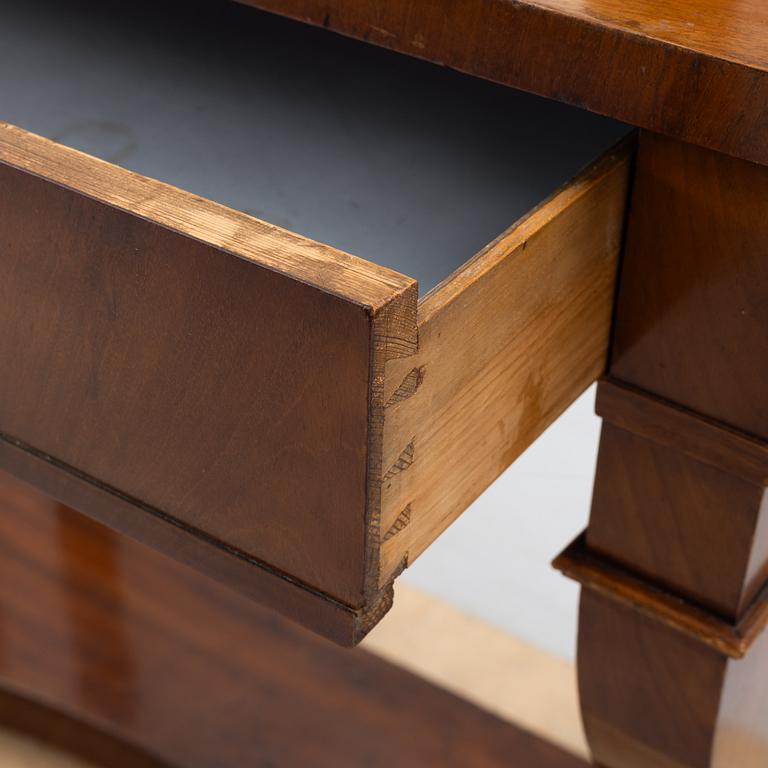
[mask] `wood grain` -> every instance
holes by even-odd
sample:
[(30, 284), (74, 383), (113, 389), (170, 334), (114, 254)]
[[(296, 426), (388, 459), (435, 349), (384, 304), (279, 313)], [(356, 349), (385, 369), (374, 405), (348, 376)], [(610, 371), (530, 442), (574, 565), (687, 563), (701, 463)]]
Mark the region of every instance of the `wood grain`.
[[(654, 135), (641, 134), (621, 275), (610, 372), (612, 377), (686, 410), (686, 420), (665, 418), (666, 428), (678, 436), (659, 441), (658, 434), (647, 435), (646, 421), (604, 426), (588, 539), (589, 545), (735, 622), (768, 578), (768, 527), (764, 476), (768, 420), (768, 268), (768, 232), (765, 206), (768, 201), (768, 169)], [(634, 400), (630, 391), (620, 396), (623, 401)], [(707, 433), (710, 440), (690, 437)]]
[(380, 583), (385, 584), (402, 566), (411, 562), (603, 371), (606, 359), (617, 260), (622, 234), (632, 143), (628, 142), (598, 162), (507, 232), (420, 302), (418, 319), (419, 353), (393, 362), (388, 368), (391, 393), (384, 396), (388, 403), (383, 462), (389, 469), (384, 478), (381, 530), (388, 533), (382, 543)]
[(613, 377), (764, 440), (768, 440), (768, 303), (768, 218), (765, 213), (768, 202), (768, 169), (644, 132), (639, 141), (638, 160), (619, 295), (611, 367)]
[(768, 486), (768, 443), (756, 439), (747, 434), (726, 427), (716, 421), (704, 418), (679, 406), (609, 378), (605, 378), (599, 382), (596, 403), (596, 412), (604, 421), (663, 446), (671, 448), (703, 463), (720, 469), (758, 486)]
[(764, 44), (768, 30), (768, 10), (761, 0), (722, 2), (718, 0), (629, 0), (458, 0), (449, 4), (432, 0), (415, 5), (407, 0), (375, 0), (363, 3), (352, 0), (245, 0), (251, 5), (315, 24), (502, 83), (574, 104), (657, 132), (757, 162), (768, 163), (768, 50)]
[(588, 537), (589, 545), (661, 585), (676, 592), (732, 621), (736, 621), (762, 587), (767, 576), (768, 536), (763, 521), (766, 495), (763, 487), (612, 425), (603, 424)]
[[(368, 653), (338, 649), (199, 574), (117, 534), (1, 475), (0, 480), (0, 669), (0, 711), (31, 731), (60, 740), (112, 766), (177, 766), (182, 768), (302, 767), (385, 766), (467, 768), (493, 768), (515, 764), (545, 768), (580, 768), (587, 764)], [(130, 745), (135, 762), (124, 758), (120, 745)]]
[(579, 628), (579, 685), (585, 731), (591, 744), (599, 746), (595, 759), (608, 768), (762, 768), (768, 762), (768, 729), (765, 716), (766, 688), (758, 682), (768, 673), (768, 633), (762, 633), (743, 659), (730, 659), (664, 624), (592, 590), (582, 592)]
[(721, 691), (728, 663), (725, 656), (676, 630), (591, 590), (583, 590), (581, 598), (579, 624), (578, 666), (580, 696), (585, 730), (598, 764), (611, 768), (709, 768)]
[[(609, 768), (721, 768), (765, 765), (768, 758), (765, 719), (766, 633), (754, 634), (764, 626), (763, 603), (768, 585), (768, 496), (766, 492), (768, 348), (768, 232), (765, 213), (768, 197), (768, 169), (664, 137), (641, 133), (628, 227), (620, 277), (609, 385), (601, 387), (599, 409), (605, 412), (587, 541), (589, 558), (608, 559), (632, 576), (619, 582), (588, 566), (582, 574), (594, 589), (583, 589), (579, 633), (580, 692), (586, 732), (596, 762)], [(726, 660), (719, 645), (729, 634), (745, 657)], [(701, 620), (695, 632), (680, 632), (682, 611)], [(701, 641), (711, 630), (717, 628), (717, 643)]]
[[(386, 360), (411, 352), (415, 343), (416, 286), (413, 280), (5, 125), (0, 128), (0, 231), (4, 276), (0, 289), (0, 426), (5, 457), (27, 450), (26, 479), (45, 485), (54, 473), (96, 487), (80, 495), (85, 511), (103, 518), (117, 500), (125, 518), (120, 527), (151, 542), (159, 525), (181, 528), (162, 535), (165, 550), (185, 560), (201, 541), (276, 577), (333, 607), (329, 614), (366, 615), (389, 604), (385, 594), (367, 588), (368, 529), (376, 524), (378, 479), (382, 372)], [(291, 614), (298, 617), (304, 598), (292, 601)], [(102, 491), (113, 499), (89, 505)]]
[(246, 214), (53, 142), (0, 120), (0, 160), (3, 164), (46, 179), (60, 186), (96, 200), (106, 205), (161, 226), (186, 237), (214, 247), (226, 254), (244, 260), (373, 310), (379, 310), (414, 282), (397, 272), (312, 240)]
[(0, 129), (0, 202), (6, 278), (0, 290), (0, 359), (13, 362), (0, 372), (0, 461), (4, 467), (115, 528), (196, 567), (339, 642), (356, 643), (392, 604), (392, 580), (603, 370), (633, 141), (625, 142), (518, 223), (425, 298), (417, 312), (416, 282), (202, 200), (7, 126)]
[(306, 588), (285, 574), (275, 570), (237, 550), (223, 547), (200, 531), (196, 531), (143, 505), (139, 500), (126, 497), (98, 483), (92, 478), (83, 477), (71, 467), (62, 466), (28, 449), (19, 448), (4, 440), (0, 440), (0, 465), (14, 475), (71, 506), (86, 510), (90, 517), (135, 540), (149, 544), (156, 550), (215, 579), (220, 583), (343, 646), (352, 646), (360, 640), (371, 626), (370, 615), (380, 616), (392, 602), (392, 586), (381, 592), (379, 600), (357, 610), (320, 592)]
[(764, 587), (737, 623), (732, 624), (673, 593), (662, 590), (628, 570), (619, 567), (609, 559), (600, 556), (586, 545), (586, 536), (582, 534), (554, 560), (553, 565), (565, 575), (580, 582), (583, 587), (606, 596), (690, 637), (729, 657), (738, 659), (744, 657), (768, 624), (768, 587)]

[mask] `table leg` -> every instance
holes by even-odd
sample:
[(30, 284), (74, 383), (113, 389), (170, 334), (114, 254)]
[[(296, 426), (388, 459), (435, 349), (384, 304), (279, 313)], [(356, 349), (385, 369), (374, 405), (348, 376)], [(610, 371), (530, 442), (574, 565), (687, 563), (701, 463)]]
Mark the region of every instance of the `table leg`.
[[(768, 580), (768, 180), (768, 168), (647, 133), (641, 135), (622, 268), (609, 373), (599, 390), (597, 410), (604, 418), (590, 522), (575, 567), (585, 584), (581, 599), (578, 660), (581, 701), (586, 732), (597, 763), (610, 768), (756, 768), (768, 765), (768, 633), (760, 632), (768, 614), (765, 587)], [(576, 561), (566, 553), (565, 571)]]

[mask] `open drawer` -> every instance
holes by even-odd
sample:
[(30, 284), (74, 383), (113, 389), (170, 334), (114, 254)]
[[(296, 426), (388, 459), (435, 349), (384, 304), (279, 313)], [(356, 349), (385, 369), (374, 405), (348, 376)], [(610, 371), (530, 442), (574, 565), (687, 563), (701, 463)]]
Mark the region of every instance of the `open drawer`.
[[(604, 370), (632, 142), (613, 146), (627, 128), (594, 116), (232, 4), (57, 2), (36, 0), (4, 5), (0, 15), (0, 117), (13, 123), (0, 126), (0, 466), (84, 512), (246, 593), (340, 643), (354, 644), (391, 604), (392, 581)], [(123, 163), (119, 167), (63, 144)]]

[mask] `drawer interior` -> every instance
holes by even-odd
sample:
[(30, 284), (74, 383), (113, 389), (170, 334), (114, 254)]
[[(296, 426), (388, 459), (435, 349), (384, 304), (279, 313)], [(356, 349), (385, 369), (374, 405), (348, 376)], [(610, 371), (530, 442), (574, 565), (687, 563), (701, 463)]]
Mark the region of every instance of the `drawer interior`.
[(624, 125), (572, 108), (222, 0), (107, 3), (97, 0), (2, 2), (0, 6), (0, 119), (416, 278), (423, 295), (625, 133)]

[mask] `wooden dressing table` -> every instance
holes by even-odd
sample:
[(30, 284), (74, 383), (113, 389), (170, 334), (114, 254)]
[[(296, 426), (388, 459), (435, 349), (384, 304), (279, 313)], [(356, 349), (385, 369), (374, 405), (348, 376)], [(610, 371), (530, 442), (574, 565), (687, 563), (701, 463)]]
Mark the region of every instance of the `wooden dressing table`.
[[(590, 384), (599, 378), (597, 411), (604, 420), (590, 524), (554, 565), (582, 583), (578, 662), (582, 715), (595, 764), (608, 768), (761, 768), (768, 765), (768, 494), (768, 8), (754, 0), (670, 2), (591, 0), (397, 2), (258, 0), (258, 9), (222, 2), (52, 3), (4, 4), (0, 30), (0, 260), (0, 630), (0, 718), (113, 766), (576, 766), (584, 763), (377, 659), (328, 644), (355, 645), (390, 609), (395, 578)], [(389, 49), (393, 53), (273, 15), (281, 15)]]

